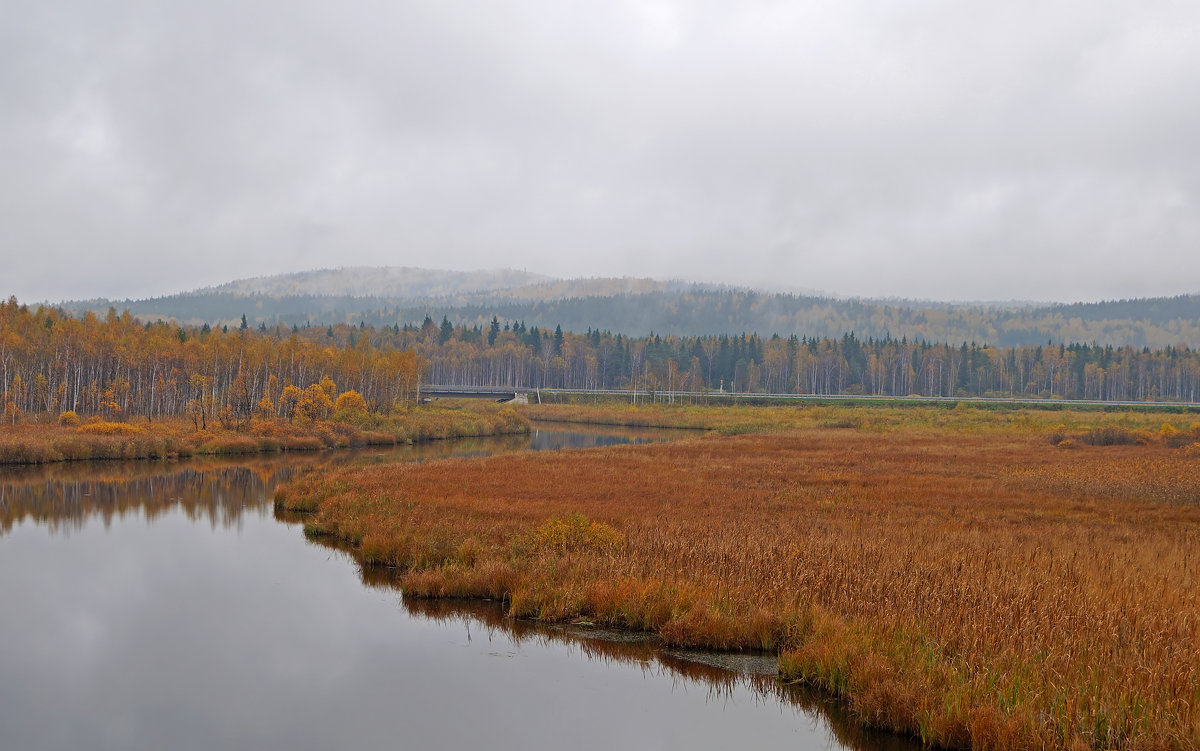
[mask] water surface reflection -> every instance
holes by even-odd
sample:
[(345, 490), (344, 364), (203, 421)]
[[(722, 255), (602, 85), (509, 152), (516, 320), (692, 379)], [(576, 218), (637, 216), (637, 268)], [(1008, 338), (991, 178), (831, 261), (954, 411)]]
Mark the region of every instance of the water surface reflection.
[(539, 647), (566, 645), (568, 653), (602, 664), (633, 666), (649, 679), (668, 682), (673, 691), (700, 689), (706, 704), (726, 705), (749, 699), (760, 705), (786, 707), (807, 715), (811, 720), (810, 731), (828, 738), (828, 746), (865, 751), (921, 751), (921, 744), (909, 738), (864, 727), (851, 716), (844, 703), (808, 686), (778, 681), (775, 655), (763, 653), (730, 653), (666, 647), (653, 635), (614, 630), (581, 624), (551, 625), (508, 617), (500, 602), (462, 599), (428, 599), (403, 596), (395, 573), (385, 568), (358, 566), (358, 574), (365, 585), (398, 593), (404, 612), (462, 632), (469, 641), (473, 638), (495, 641), (501, 635), (513, 645)]
[(392, 447), (369, 447), (364, 449), (255, 455), (228, 458), (204, 457), (165, 461), (110, 461), (54, 463), (39, 465), (0, 465), (0, 535), (9, 531), (14, 524), (28, 518), (60, 534), (80, 529), (90, 516), (100, 517), (106, 526), (133, 510), (152, 520), (168, 510), (180, 507), (189, 518), (225, 528), (236, 527), (245, 513), (262, 514), (264, 498), (269, 501), (276, 487), (301, 472), (328, 471), (337, 467), (490, 455), (527, 450), (555, 450), (655, 441), (679, 436), (679, 432), (613, 428), (587, 433), (573, 427), (538, 427), (531, 434), (477, 437)]
[[(835, 702), (774, 680), (774, 658), (666, 650), (652, 638), (579, 626), (556, 628), (506, 618), (499, 604), (403, 599), (387, 571), (359, 569), (347, 555), (305, 540), (297, 527), (272, 518), (273, 487), (295, 474), (354, 463), (412, 460), (466, 453), (523, 450), (537, 439), (523, 436), (398, 449), (194, 461), (79, 464), (0, 469), (0, 747), (121, 749), (405, 747), (436, 748), (704, 748), (916, 749), (916, 744), (857, 728)], [(615, 440), (611, 433), (582, 440), (570, 429), (560, 446)]]

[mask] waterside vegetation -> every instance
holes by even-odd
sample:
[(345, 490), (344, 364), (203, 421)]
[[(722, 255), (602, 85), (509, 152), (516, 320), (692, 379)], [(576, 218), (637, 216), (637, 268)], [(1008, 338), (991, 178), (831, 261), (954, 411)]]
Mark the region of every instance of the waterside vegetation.
[[(1193, 749), (1200, 746), (1200, 425), (1160, 414), (918, 408), (800, 408), (680, 409), (643, 407), (628, 417), (635, 424), (704, 427), (718, 431), (663, 444), (343, 470), (300, 478), (277, 493), (279, 511), (306, 513), (305, 533), (347, 545), (364, 565), (397, 568), (406, 597), (486, 597), (504, 602), (509, 616), (602, 625), (653, 632), (670, 644), (777, 653), (780, 676), (839, 693), (859, 720), (948, 747)], [(561, 416), (577, 407), (528, 407), (526, 416)]]
[(159, 459), (205, 455), (223, 455), (305, 451), (366, 446), (387, 446), (445, 439), (529, 432), (529, 423), (508, 406), (478, 402), (468, 408), (423, 406), (382, 415), (365, 412), (332, 413), (329, 420), (312, 419), (289, 422), (277, 419), (256, 417), (241, 426), (225, 428), (218, 424), (199, 429), (191, 420), (172, 419), (135, 423), (103, 420), (94, 417), (85, 423), (70, 419), (54, 424), (27, 424), (0, 426), (0, 464), (28, 464), (105, 459)]

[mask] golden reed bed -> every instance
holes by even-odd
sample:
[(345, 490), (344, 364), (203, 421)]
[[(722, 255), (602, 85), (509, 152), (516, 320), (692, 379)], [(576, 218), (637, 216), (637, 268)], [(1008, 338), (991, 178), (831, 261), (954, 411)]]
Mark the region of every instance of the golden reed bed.
[(1200, 459), (1191, 444), (1091, 446), (1033, 429), (996, 430), (1007, 418), (972, 415), (904, 429), (791, 428), (778, 433), (695, 437), (666, 444), (353, 469), (306, 477), (278, 494), (280, 508), (312, 512), (306, 530), (344, 541), (364, 563), (402, 567), (407, 595), (502, 598), (516, 617), (576, 619), (657, 632), (670, 643), (778, 651), (781, 678), (821, 685), (843, 696), (861, 720), (955, 748), (1200, 748)]

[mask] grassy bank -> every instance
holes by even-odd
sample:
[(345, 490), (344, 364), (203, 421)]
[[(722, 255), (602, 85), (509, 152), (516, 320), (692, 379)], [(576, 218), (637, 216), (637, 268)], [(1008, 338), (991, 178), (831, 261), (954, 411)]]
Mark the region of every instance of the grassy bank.
[(601, 404), (544, 404), (520, 406), (517, 411), (530, 420), (602, 425), (709, 430), (728, 435), (775, 432), (796, 429), (850, 428), (872, 432), (908, 431), (933, 429), (955, 433), (968, 432), (1034, 436), (1058, 431), (1065, 438), (1100, 429), (1135, 431), (1152, 443), (1167, 424), (1181, 434), (1187, 434), (1192, 425), (1200, 425), (1200, 415), (1132, 410), (1071, 409), (1065, 410), (1033, 409), (1016, 405), (973, 406), (966, 403), (935, 405), (816, 405), (759, 406), (727, 404), (705, 405), (635, 405), (610, 400)]
[(229, 430), (211, 426), (205, 430), (195, 430), (190, 421), (181, 420), (150, 422), (93, 422), (77, 425), (28, 423), (0, 428), (0, 464), (23, 464), (104, 459), (156, 459), (185, 456), (267, 453), (285, 451), (306, 451), (372, 445), (393, 445), (443, 439), (528, 432), (528, 422), (510, 408), (484, 403), (464, 407), (446, 408), (422, 407), (387, 416), (363, 415), (353, 422), (323, 421), (308, 422), (254, 421), (243, 430)]
[[(867, 723), (906, 732), (943, 746), (989, 748), (1195, 748), (1200, 746), (1200, 475), (1193, 428), (1135, 416), (1057, 413), (1049, 417), (964, 410), (930, 412), (755, 410), (719, 426), (687, 411), (648, 417), (645, 423), (768, 433), (695, 437), (668, 444), (359, 469), (306, 477), (279, 492), (278, 507), (311, 513), (305, 530), (349, 544), (363, 563), (401, 567), (408, 595), (488, 597), (506, 601), (511, 615), (552, 620), (587, 618), (597, 623), (656, 632), (673, 644), (776, 651), (782, 676), (827, 688), (845, 697), (853, 713)], [(1092, 439), (1111, 427), (1115, 445)]]

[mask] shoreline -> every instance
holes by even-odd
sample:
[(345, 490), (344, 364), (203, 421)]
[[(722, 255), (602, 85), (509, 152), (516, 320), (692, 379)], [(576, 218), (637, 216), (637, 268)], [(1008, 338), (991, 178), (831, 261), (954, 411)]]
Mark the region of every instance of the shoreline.
[[(155, 423), (93, 422), (76, 427), (53, 424), (31, 424), (0, 428), (0, 466), (43, 464), (80, 461), (115, 460), (158, 461), (175, 458), (288, 453), (371, 446), (396, 446), (450, 439), (529, 433), (530, 423), (510, 409), (476, 409), (418, 408), (407, 414), (379, 420), (377, 424), (361, 427), (345, 422), (321, 421), (299, 426), (275, 421), (254, 422), (247, 430), (196, 430), (180, 419)], [(100, 428), (89, 432), (88, 427)]]

